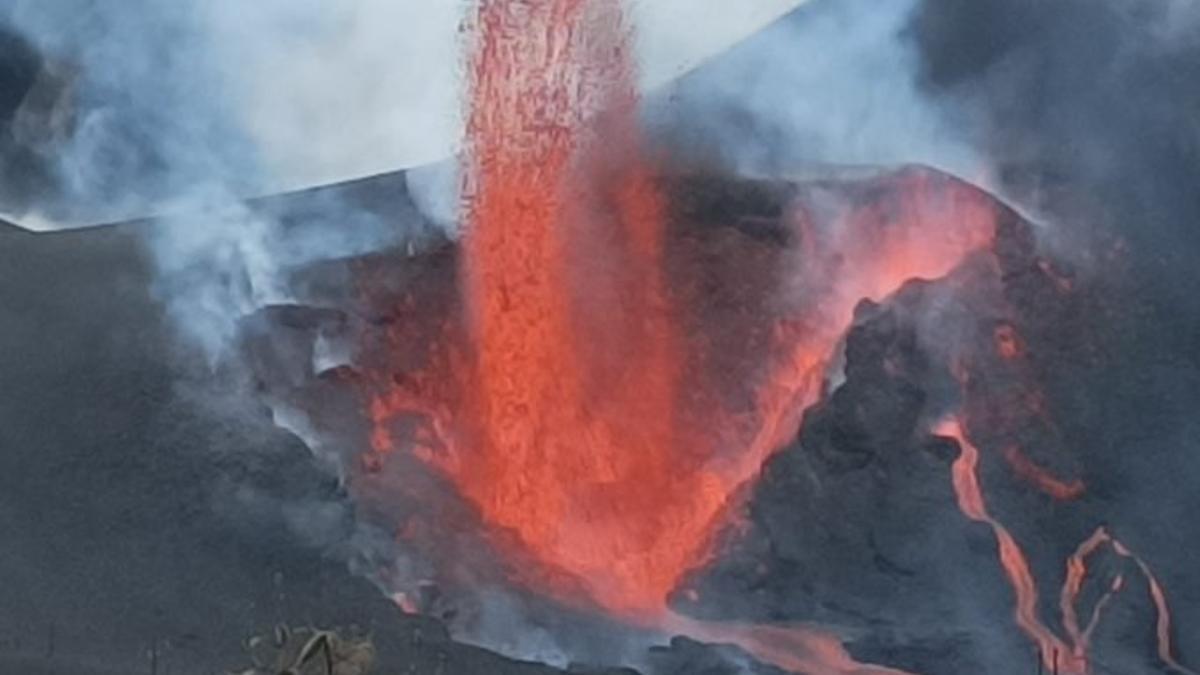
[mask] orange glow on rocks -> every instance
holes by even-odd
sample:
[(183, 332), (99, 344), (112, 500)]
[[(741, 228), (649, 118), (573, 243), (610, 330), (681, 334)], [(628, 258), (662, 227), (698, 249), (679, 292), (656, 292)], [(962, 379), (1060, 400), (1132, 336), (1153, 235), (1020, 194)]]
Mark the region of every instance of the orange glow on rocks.
[(836, 636), (806, 627), (769, 626), (738, 623), (701, 622), (673, 615), (666, 624), (669, 629), (712, 643), (735, 645), (762, 662), (771, 664), (790, 672), (817, 675), (909, 675), (906, 671), (859, 663), (852, 658)]
[(1012, 326), (1007, 324), (1004, 324), (996, 328), (994, 335), (997, 353), (1003, 358), (1009, 360), (1015, 359), (1021, 356), (1024, 352), (1024, 348), (1020, 336)]
[[(510, 532), (539, 562), (583, 581), (594, 601), (624, 614), (657, 614), (682, 572), (704, 561), (708, 539), (737, 488), (755, 474), (768, 454), (795, 434), (800, 413), (819, 396), (821, 375), (860, 298), (882, 298), (910, 277), (939, 277), (992, 237), (992, 214), (983, 201), (964, 198), (951, 204), (924, 205), (923, 184), (900, 191), (914, 202), (891, 206), (894, 210), (853, 212), (826, 232), (811, 233), (803, 268), (806, 301), (776, 316), (765, 367), (752, 385), (754, 408), (749, 415), (704, 407), (717, 398), (695, 392), (707, 383), (704, 354), (688, 352), (680, 332), (685, 294), (668, 291), (664, 247), (665, 201), (639, 148), (628, 30), (615, 4), (566, 0), (533, 4), (487, 1), (479, 9), (477, 44), (470, 64), (469, 163), (462, 276), (471, 364), (456, 375), (467, 379), (451, 452), (430, 455), (492, 526)], [(922, 212), (945, 214), (945, 221), (929, 222), (917, 216)]]
[(1110, 586), (1093, 607), (1088, 623), (1081, 628), (1079, 623), (1077, 607), (1083, 582), (1088, 573), (1087, 561), (1106, 547), (1119, 557), (1132, 563), (1145, 580), (1156, 613), (1155, 630), (1157, 651), (1161, 662), (1172, 670), (1187, 675), (1195, 675), (1195, 671), (1184, 666), (1175, 659), (1171, 636), (1171, 616), (1161, 584), (1146, 562), (1132, 552), (1120, 541), (1116, 539), (1104, 528), (1100, 527), (1086, 540), (1067, 561), (1067, 574), (1061, 594), (1060, 606), (1063, 613), (1065, 629), (1074, 642), (1076, 653), (1082, 656), (1087, 653), (1092, 635), (1102, 616), (1104, 610), (1114, 596), (1126, 588), (1125, 574), (1116, 574)]

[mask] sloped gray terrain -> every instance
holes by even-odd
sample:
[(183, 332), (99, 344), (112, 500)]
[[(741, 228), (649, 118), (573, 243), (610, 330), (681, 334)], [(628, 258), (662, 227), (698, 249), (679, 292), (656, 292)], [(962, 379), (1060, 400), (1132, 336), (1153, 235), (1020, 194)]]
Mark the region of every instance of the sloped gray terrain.
[(158, 673), (201, 674), (244, 665), (241, 641), (282, 621), (327, 627), (356, 625), (372, 634), (380, 651), (381, 672), (506, 673), (550, 673), (546, 667), (516, 663), (482, 650), (452, 643), (438, 622), (405, 615), (375, 588), (294, 535), (275, 509), (255, 509), (247, 491), (266, 499), (324, 504), (347, 517), (349, 508), (331, 475), (319, 468), (299, 440), (273, 427), (265, 409), (240, 412), (189, 392), (190, 360), (172, 349), (172, 330), (151, 294), (152, 282), (139, 237), (127, 227), (117, 227), (35, 236), (11, 228), (0, 232), (0, 374), (5, 392), (0, 410), (0, 666), (0, 672), (97, 675), (151, 672), (151, 652), (157, 651)]

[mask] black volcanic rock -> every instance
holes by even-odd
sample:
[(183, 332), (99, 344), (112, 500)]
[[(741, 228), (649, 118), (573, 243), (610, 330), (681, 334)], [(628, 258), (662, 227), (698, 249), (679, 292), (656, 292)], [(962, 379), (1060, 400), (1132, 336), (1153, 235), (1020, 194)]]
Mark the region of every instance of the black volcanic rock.
[[(986, 527), (968, 522), (958, 510), (949, 470), (959, 451), (952, 443), (928, 435), (929, 426), (954, 403), (953, 380), (947, 367), (922, 344), (912, 319), (921, 303), (945, 300), (935, 285), (917, 281), (884, 306), (861, 305), (845, 346), (844, 382), (806, 414), (799, 439), (768, 461), (750, 496), (742, 531), (714, 562), (684, 585), (713, 602), (689, 603), (683, 593), (675, 601), (688, 613), (718, 618), (773, 622), (815, 621), (867, 634), (854, 652), (863, 659), (914, 668), (921, 673), (964, 672), (948, 665), (939, 671), (939, 653), (952, 658), (950, 664), (977, 663), (980, 642), (1020, 641), (1005, 621), (1011, 610), (1003, 580), (987, 565), (994, 560), (995, 544)], [(999, 618), (981, 630), (975, 613)]]
[[(929, 638), (893, 637), (881, 631), (847, 645), (848, 652), (858, 660), (871, 663), (884, 663), (896, 668), (925, 675), (958, 675), (964, 673), (988, 673), (986, 664), (975, 655), (979, 648), (970, 634), (949, 632)], [(1023, 662), (1019, 661), (1012, 664), (1013, 672), (1036, 672), (1037, 656), (1033, 654)]]
[[(997, 542), (989, 526), (969, 520), (958, 507), (950, 470), (961, 449), (953, 440), (932, 435), (938, 421), (954, 413), (981, 452), (977, 471), (988, 513), (1009, 529), (1021, 547), (1039, 590), (1037, 613), (1049, 629), (1064, 636), (1058, 603), (1067, 557), (1107, 518), (1102, 494), (1092, 495), (1083, 466), (1106, 461), (1098, 449), (1073, 442), (1075, 388), (1092, 376), (1101, 361), (1091, 334), (1105, 307), (1094, 290), (1081, 286), (1038, 249), (1031, 226), (997, 202), (997, 236), (990, 252), (973, 257), (943, 281), (911, 282), (882, 304), (861, 303), (845, 341), (842, 371), (829, 394), (806, 413), (800, 435), (766, 464), (751, 493), (742, 519), (715, 560), (683, 581), (673, 604), (689, 614), (724, 620), (820, 623), (839, 627), (848, 634), (847, 649), (858, 659), (930, 674), (1034, 672), (1037, 647), (1015, 627), (1015, 599), (1000, 563)], [(1091, 649), (1098, 672), (1155, 673), (1155, 640), (1148, 635), (1156, 621), (1145, 576), (1125, 557), (1122, 575), (1134, 583), (1108, 602)], [(1078, 610), (1084, 618), (1113, 581), (1099, 560), (1089, 570)]]

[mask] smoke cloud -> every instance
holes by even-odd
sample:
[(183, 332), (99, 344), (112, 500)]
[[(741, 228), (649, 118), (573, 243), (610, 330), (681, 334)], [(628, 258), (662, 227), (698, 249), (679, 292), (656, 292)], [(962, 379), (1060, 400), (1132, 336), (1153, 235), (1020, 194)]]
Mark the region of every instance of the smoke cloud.
[[(394, 66), (381, 26), (402, 26), (430, 44), (418, 47), (437, 63), (453, 63), (454, 40), (414, 22), (418, 19), (442, 26), (454, 3), (436, 3), (437, 11), (416, 10), (417, 4), (368, 2), (351, 5), (305, 2), (240, 3), (223, 1), (190, 5), (143, 0), (117, 4), (82, 1), (49, 3), (20, 0), (0, 11), (0, 23), (41, 58), (41, 69), (26, 67), (36, 80), (58, 75), (45, 94), (66, 118), (50, 133), (34, 135), (14, 124), (8, 158), (26, 156), (46, 182), (37, 198), (5, 204), (17, 221), (51, 228), (120, 220), (133, 216), (159, 215), (162, 221), (147, 231), (147, 244), (160, 269), (159, 291), (183, 332), (213, 360), (227, 345), (239, 318), (267, 304), (289, 301), (285, 275), (298, 266), (398, 244), (415, 224), (397, 214), (389, 220), (329, 193), (309, 197), (307, 208), (327, 216), (327, 222), (297, 224), (270, 210), (245, 204), (244, 198), (345, 174), (344, 159), (369, 147), (409, 142), (382, 134), (439, 137), (421, 113), (430, 107), (404, 102), (454, 94), (452, 78), (445, 93), (377, 88), (380, 71)], [(357, 107), (395, 112), (390, 126), (368, 119), (363, 126), (379, 133), (361, 133), (345, 121)], [(29, 83), (16, 82), (30, 91), (14, 115), (16, 120), (37, 102)], [(368, 97), (392, 96), (384, 106), (359, 104)], [(332, 74), (355, 73), (355, 78), (333, 80)]]
[(800, 174), (832, 165), (885, 165), (921, 163), (979, 180), (983, 164), (974, 149), (955, 129), (944, 108), (923, 95), (918, 77), (919, 54), (904, 36), (916, 3), (910, 0), (881, 3), (864, 0), (816, 1), (798, 9), (703, 68), (669, 86), (653, 99), (647, 117), (676, 154), (757, 175)]

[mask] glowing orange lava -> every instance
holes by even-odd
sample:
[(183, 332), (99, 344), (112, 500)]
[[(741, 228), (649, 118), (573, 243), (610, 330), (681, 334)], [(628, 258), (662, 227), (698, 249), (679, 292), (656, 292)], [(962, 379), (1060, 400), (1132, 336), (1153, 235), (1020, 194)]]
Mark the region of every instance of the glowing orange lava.
[[(509, 532), (538, 563), (583, 582), (591, 601), (628, 616), (662, 616), (669, 591), (685, 571), (704, 562), (708, 542), (736, 490), (755, 475), (768, 455), (795, 435), (802, 411), (820, 396), (823, 373), (861, 298), (881, 299), (909, 279), (939, 277), (992, 240), (994, 216), (989, 203), (974, 192), (926, 190), (920, 173), (905, 174), (894, 204), (857, 210), (819, 228), (793, 213), (801, 241), (783, 286), (774, 316), (756, 318), (774, 327), (767, 353), (750, 355), (760, 363), (738, 386), (749, 391), (753, 410), (714, 408), (702, 388), (731, 385), (707, 377), (705, 354), (695, 352), (680, 332), (698, 297), (677, 291), (666, 279), (665, 200), (639, 150), (629, 33), (617, 3), (594, 0), (552, 0), (536, 3), (489, 0), (480, 5), (472, 60), (461, 280), (467, 325), (466, 356), (449, 351), (441, 363), (372, 398), (372, 463), (395, 449), (388, 421), (403, 411), (430, 417), (432, 446), (416, 442), (416, 455), (445, 472), (494, 529)], [(540, 590), (567, 597), (572, 591), (547, 582)]]
[(1092, 634), (1098, 625), (1105, 607), (1124, 585), (1124, 575), (1117, 575), (1110, 586), (1093, 607), (1088, 623), (1082, 629), (1079, 623), (1077, 603), (1087, 572), (1086, 559), (1110, 540), (1107, 534), (1101, 527), (1090, 537), (1082, 543), (1067, 561), (1067, 573), (1060, 595), (1060, 609), (1062, 613), (1064, 629), (1074, 646), (1074, 655), (1085, 659)]
[(672, 614), (666, 622), (665, 628), (711, 643), (735, 645), (762, 662), (771, 664), (790, 672), (817, 675), (911, 675), (905, 671), (885, 667), (862, 664), (853, 659), (836, 636), (806, 626), (792, 627), (736, 623), (702, 622)]
[(1195, 673), (1175, 660), (1171, 639), (1170, 614), (1161, 585), (1147, 564), (1102, 528), (1098, 528), (1067, 561), (1066, 574), (1059, 603), (1067, 640), (1060, 639), (1041, 619), (1038, 612), (1039, 594), (1025, 555), (1013, 536), (1004, 526), (989, 515), (979, 483), (977, 470), (980, 456), (978, 448), (968, 440), (959, 421), (950, 417), (935, 428), (935, 434), (954, 439), (960, 447), (960, 455), (952, 467), (953, 483), (961, 511), (970, 519), (988, 524), (992, 529), (998, 542), (1000, 563), (1016, 596), (1015, 618), (1018, 625), (1037, 646), (1046, 668), (1062, 667), (1065, 674), (1084, 675), (1091, 672), (1088, 661), (1091, 637), (1112, 597), (1125, 588), (1125, 577), (1122, 573), (1115, 577), (1106, 591), (1094, 605), (1087, 624), (1080, 627), (1077, 604), (1087, 570), (1086, 560), (1103, 546), (1108, 545), (1119, 556), (1133, 561), (1147, 582), (1156, 613), (1157, 652), (1164, 664), (1176, 671), (1190, 675)]
[(1188, 675), (1195, 675), (1195, 671), (1184, 666), (1175, 659), (1171, 638), (1171, 617), (1162, 586), (1146, 562), (1131, 551), (1120, 541), (1114, 538), (1104, 527), (1100, 527), (1086, 540), (1078, 548), (1068, 560), (1066, 580), (1061, 593), (1060, 606), (1063, 613), (1065, 630), (1074, 642), (1076, 653), (1082, 656), (1087, 653), (1092, 635), (1101, 618), (1104, 609), (1113, 597), (1125, 588), (1125, 577), (1123, 573), (1115, 576), (1109, 588), (1094, 605), (1087, 625), (1080, 629), (1076, 607), (1084, 578), (1088, 571), (1086, 563), (1090, 557), (1106, 546), (1121, 558), (1132, 562), (1146, 581), (1156, 614), (1155, 628), (1157, 652), (1163, 664), (1175, 671)]
[[(511, 529), (540, 560), (585, 580), (595, 599), (610, 608), (635, 613), (658, 612), (680, 574), (699, 561), (711, 527), (735, 489), (756, 472), (766, 456), (795, 432), (799, 413), (816, 399), (821, 371), (859, 299), (884, 295), (912, 276), (945, 274), (968, 251), (991, 238), (989, 217), (936, 230), (896, 224), (881, 239), (861, 236), (865, 228), (877, 226), (878, 214), (859, 214), (863, 222), (847, 223), (822, 241), (824, 260), (838, 262), (823, 273), (836, 280), (802, 319), (779, 324), (779, 357), (761, 389), (750, 434), (693, 429), (694, 419), (721, 420), (720, 411), (684, 410), (684, 356), (674, 320), (678, 311), (664, 287), (662, 199), (638, 157), (627, 31), (612, 3), (561, 0), (531, 5), (496, 1), (481, 5), (478, 45), (471, 66), (473, 88), (469, 121), (471, 164), (463, 276), (475, 360), (468, 434), (472, 460), (456, 464), (452, 477), (492, 524)], [(585, 121), (603, 111), (606, 125), (585, 125)], [(599, 143), (592, 129), (606, 133)]]
[[(1039, 597), (1037, 588), (1024, 553), (1007, 529), (989, 515), (977, 475), (979, 451), (966, 437), (959, 422), (953, 418), (942, 422), (934, 431), (939, 435), (952, 438), (960, 445), (960, 455), (952, 467), (952, 478), (960, 509), (969, 519), (988, 524), (995, 534), (999, 548), (1000, 562), (1016, 596), (1015, 618), (1018, 625), (1037, 646), (1046, 666), (1053, 667), (1057, 663), (1065, 668), (1065, 673), (1082, 675), (1088, 672), (1086, 661), (1050, 630), (1039, 617), (1038, 608)], [(1057, 661), (1058, 656), (1066, 657), (1066, 662)]]
[[(659, 608), (678, 574), (692, 560), (727, 492), (678, 430), (675, 409), (680, 381), (668, 304), (662, 285), (660, 197), (636, 161), (607, 177), (588, 171), (600, 153), (583, 122), (601, 111), (623, 112), (633, 87), (625, 29), (611, 3), (557, 0), (543, 3), (483, 2), (479, 18), (479, 42), (472, 65), (473, 96), (468, 124), (471, 164), (463, 278), (475, 361), (468, 435), (472, 460), (460, 465), (453, 478), (493, 525), (511, 529), (542, 562), (586, 580), (596, 599), (611, 607), (635, 612)], [(634, 125), (619, 125), (627, 143)], [(571, 260), (582, 250), (591, 260)]]

